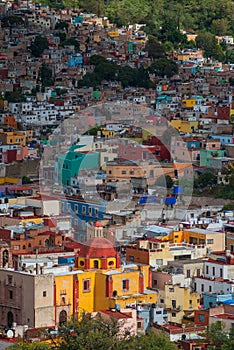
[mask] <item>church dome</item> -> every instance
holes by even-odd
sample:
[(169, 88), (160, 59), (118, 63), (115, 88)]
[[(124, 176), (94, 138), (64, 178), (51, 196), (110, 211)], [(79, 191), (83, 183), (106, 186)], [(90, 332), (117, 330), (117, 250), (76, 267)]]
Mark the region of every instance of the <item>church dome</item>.
[(114, 248), (112, 243), (107, 239), (102, 237), (98, 238), (93, 238), (82, 244), (79, 255), (80, 257), (97, 258), (102, 258), (102, 257), (106, 258), (110, 257), (114, 257), (116, 256), (116, 252)]

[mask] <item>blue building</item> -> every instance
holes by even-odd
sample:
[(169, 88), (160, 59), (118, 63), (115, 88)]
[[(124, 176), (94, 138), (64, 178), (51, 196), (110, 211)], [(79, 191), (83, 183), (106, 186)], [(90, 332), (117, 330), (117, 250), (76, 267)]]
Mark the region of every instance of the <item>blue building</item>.
[(77, 53), (78, 54), (74, 54), (70, 57), (69, 57), (68, 61), (68, 65), (69, 69), (71, 67), (82, 67), (83, 62), (83, 58), (82, 55)]
[(220, 145), (223, 146), (229, 144), (233, 144), (234, 136), (232, 135), (211, 135), (211, 138), (214, 139), (220, 139)]
[(218, 303), (233, 304), (234, 304), (234, 294), (225, 294), (213, 293), (205, 292), (207, 293), (203, 293), (203, 304), (205, 309), (210, 309), (208, 308), (213, 307), (217, 306)]
[(152, 324), (155, 323), (162, 325), (168, 322), (168, 315), (166, 310), (162, 308), (158, 307), (154, 304), (149, 305), (149, 304), (144, 305), (144, 304), (137, 306), (136, 305), (137, 313), (137, 317), (144, 320), (144, 332), (148, 332), (149, 331)]
[(106, 210), (106, 206), (105, 202), (99, 201), (101, 202), (89, 202), (71, 198), (66, 199), (62, 200), (62, 213), (67, 214), (72, 214), (72, 225), (75, 229), (74, 238), (82, 242), (86, 240), (86, 236), (87, 224), (90, 220), (91, 222), (98, 221), (104, 219), (105, 214)]
[(76, 26), (83, 23), (83, 17), (81, 16), (77, 16), (73, 18), (72, 17), (72, 21), (75, 26)]

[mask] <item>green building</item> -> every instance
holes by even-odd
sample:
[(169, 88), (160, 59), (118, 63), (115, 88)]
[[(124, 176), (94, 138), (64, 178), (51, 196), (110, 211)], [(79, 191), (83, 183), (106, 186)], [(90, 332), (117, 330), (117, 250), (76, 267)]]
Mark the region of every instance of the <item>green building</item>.
[(225, 157), (226, 155), (226, 151), (224, 150), (201, 150), (200, 153), (200, 166), (205, 167), (211, 167), (211, 159), (215, 157)]
[(72, 146), (69, 151), (69, 152), (64, 155), (58, 157), (58, 182), (64, 185), (71, 185), (71, 177), (78, 175), (80, 170), (87, 170), (97, 168), (99, 168), (99, 153), (92, 152), (88, 153), (83, 153), (75, 151), (76, 149), (85, 146), (81, 145), (79, 146)]

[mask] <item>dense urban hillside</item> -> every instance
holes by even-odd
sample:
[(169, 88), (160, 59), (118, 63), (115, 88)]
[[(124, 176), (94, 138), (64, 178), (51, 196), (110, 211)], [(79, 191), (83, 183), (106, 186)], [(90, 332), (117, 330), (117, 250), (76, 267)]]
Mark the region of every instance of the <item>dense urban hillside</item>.
[(88, 1), (82, 0), (43, 0), (53, 6), (60, 6), (78, 8), (88, 12), (93, 12), (99, 15), (104, 15), (108, 16), (110, 20), (118, 25), (126, 25), (130, 23), (146, 23), (148, 28), (151, 33), (157, 31), (162, 27), (171, 26), (175, 26), (179, 29), (192, 30), (207, 30), (218, 35), (226, 35), (234, 33), (234, 0), (202, 0), (198, 1), (194, 0), (111, 0), (92, 0)]

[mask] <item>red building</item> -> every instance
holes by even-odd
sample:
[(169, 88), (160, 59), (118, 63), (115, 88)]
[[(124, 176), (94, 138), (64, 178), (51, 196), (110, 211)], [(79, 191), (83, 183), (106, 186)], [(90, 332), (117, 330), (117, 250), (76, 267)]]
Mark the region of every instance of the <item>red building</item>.
[(161, 140), (156, 136), (150, 135), (148, 138), (148, 140), (144, 140), (142, 143), (142, 145), (149, 146), (155, 146), (155, 150), (154, 150), (151, 148), (149, 148), (149, 151), (153, 152), (157, 160), (162, 161), (168, 160), (169, 162), (171, 159), (171, 155), (169, 150), (165, 144), (163, 144)]

